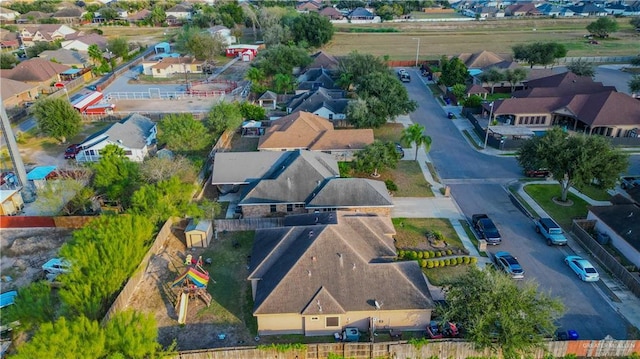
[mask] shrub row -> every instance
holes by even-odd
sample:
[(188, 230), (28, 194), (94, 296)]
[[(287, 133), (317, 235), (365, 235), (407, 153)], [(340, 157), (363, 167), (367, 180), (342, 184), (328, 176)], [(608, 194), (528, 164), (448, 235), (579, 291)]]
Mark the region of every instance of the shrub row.
[(435, 258), (454, 255), (451, 249), (446, 250), (436, 251), (426, 251), (404, 250), (399, 250), (397, 255), (399, 259), (412, 259), (410, 260)]
[(437, 260), (428, 260), (424, 259), (418, 260), (420, 267), (425, 268), (436, 268), (450, 266), (476, 264), (478, 259), (475, 257), (466, 256), (462, 257), (449, 258)]

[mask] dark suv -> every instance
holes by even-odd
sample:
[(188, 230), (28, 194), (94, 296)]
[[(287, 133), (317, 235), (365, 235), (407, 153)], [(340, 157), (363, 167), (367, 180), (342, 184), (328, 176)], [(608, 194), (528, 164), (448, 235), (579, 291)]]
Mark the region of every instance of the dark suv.
[(68, 146), (66, 150), (65, 151), (64, 158), (67, 159), (75, 159), (76, 155), (82, 150), (82, 147), (78, 144), (73, 144), (69, 146)]

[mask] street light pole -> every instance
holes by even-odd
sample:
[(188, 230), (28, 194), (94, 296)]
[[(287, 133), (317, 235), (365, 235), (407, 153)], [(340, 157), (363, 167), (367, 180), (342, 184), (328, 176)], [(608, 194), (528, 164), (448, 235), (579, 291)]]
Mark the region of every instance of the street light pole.
[(491, 125), (492, 119), (493, 110), (494, 102), (492, 102), (489, 104), (490, 108), (490, 112), (488, 125), (487, 125), (485, 138), (484, 145), (483, 149), (486, 149), (488, 140), (489, 132), (489, 126)]
[(415, 66), (418, 67), (419, 56), (420, 42), (420, 38), (411, 38), (418, 41), (417, 45), (416, 58)]

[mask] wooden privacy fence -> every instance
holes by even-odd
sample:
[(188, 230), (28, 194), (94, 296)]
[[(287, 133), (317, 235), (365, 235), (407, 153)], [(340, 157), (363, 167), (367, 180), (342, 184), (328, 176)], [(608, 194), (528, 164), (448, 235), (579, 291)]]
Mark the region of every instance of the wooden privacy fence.
[[(438, 341), (428, 343), (421, 346), (413, 345), (406, 342), (368, 343), (339, 343), (307, 344), (305, 349), (280, 352), (273, 349), (260, 349), (253, 347), (238, 347), (188, 351), (181, 352), (172, 358), (179, 359), (270, 359), (274, 358), (283, 359), (316, 359), (327, 358), (332, 354), (340, 357), (358, 359), (381, 358), (424, 358), (465, 359), (469, 357), (488, 357), (502, 358), (501, 352), (493, 352), (489, 349), (476, 349), (472, 343), (460, 341)], [(530, 358), (541, 359), (548, 355), (558, 358), (573, 354), (579, 357), (619, 357), (628, 356), (634, 353), (640, 353), (640, 340), (580, 340), (578, 341), (549, 341), (543, 348), (539, 348)]]
[(622, 265), (599, 243), (586, 230), (595, 228), (595, 221), (591, 220), (573, 220), (571, 230), (575, 237), (582, 246), (593, 254), (594, 258), (617, 278), (633, 293), (640, 298), (640, 278), (637, 273), (631, 273)]
[(171, 233), (173, 224), (180, 220), (177, 218), (171, 218), (167, 220), (158, 233), (153, 243), (132, 275), (118, 295), (105, 315), (102, 322), (104, 324), (116, 313), (126, 308), (131, 297), (134, 293), (136, 288), (143, 279), (146, 274), (146, 270), (151, 257), (161, 251), (165, 242)]
[(218, 219), (214, 221), (214, 225), (216, 233), (221, 232), (225, 232), (254, 230), (264, 228), (274, 228), (283, 226), (283, 217), (278, 217), (276, 218), (254, 218), (232, 219)]

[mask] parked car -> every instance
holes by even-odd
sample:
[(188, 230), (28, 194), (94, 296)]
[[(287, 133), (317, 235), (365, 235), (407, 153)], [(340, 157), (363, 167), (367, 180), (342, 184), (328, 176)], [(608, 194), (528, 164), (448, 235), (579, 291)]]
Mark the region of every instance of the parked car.
[(640, 185), (640, 176), (626, 176), (620, 178), (620, 185), (622, 189), (628, 189)]
[(71, 264), (67, 261), (63, 259), (59, 258), (52, 258), (44, 264), (42, 266), (43, 271), (47, 274), (57, 274), (68, 273), (71, 268)]
[(75, 159), (76, 155), (82, 150), (82, 147), (78, 144), (72, 144), (66, 148), (64, 156), (65, 159)]
[(553, 219), (549, 218), (539, 218), (535, 223), (536, 227), (535, 228), (536, 232), (541, 234), (545, 238), (548, 245), (567, 245), (567, 239), (562, 229)]
[(528, 177), (544, 178), (550, 176), (550, 171), (547, 169), (528, 169), (524, 171), (525, 176)]
[(499, 252), (495, 253), (494, 258), (497, 266), (508, 274), (515, 279), (520, 279), (524, 278), (524, 271), (517, 259), (509, 253), (504, 251)]
[(472, 222), (473, 226), (481, 239), (485, 239), (488, 244), (496, 245), (501, 243), (501, 236), (498, 229), (492, 220), (485, 214), (473, 214), (472, 217)]
[(589, 261), (578, 256), (567, 256), (564, 261), (576, 274), (582, 281), (589, 282), (594, 282), (599, 280), (599, 274), (597, 271)]
[(399, 143), (395, 143), (396, 152), (400, 155), (400, 158), (404, 158), (404, 154), (405, 156), (404, 150), (401, 144)]

